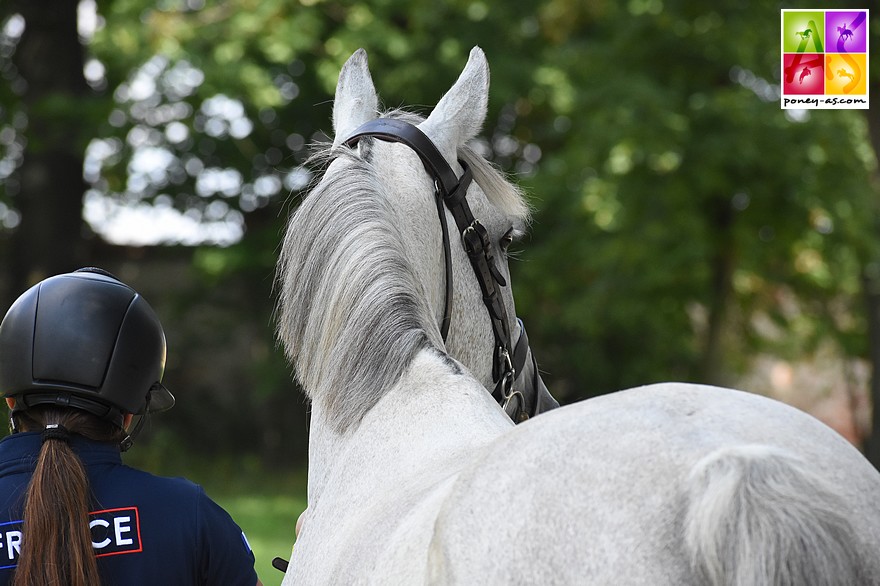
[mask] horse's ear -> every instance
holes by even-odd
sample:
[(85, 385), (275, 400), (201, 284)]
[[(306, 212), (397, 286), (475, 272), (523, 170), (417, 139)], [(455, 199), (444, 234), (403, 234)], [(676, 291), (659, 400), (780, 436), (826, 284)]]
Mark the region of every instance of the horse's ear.
[(356, 51), (347, 61), (340, 72), (337, 84), (333, 109), (334, 146), (338, 145), (348, 137), (359, 126), (377, 117), (378, 99), (376, 92), (368, 67), (367, 52), (361, 48)]
[(446, 159), (451, 163), (455, 162), (458, 148), (478, 134), (485, 119), (488, 105), (489, 77), (489, 68), (484, 52), (477, 46), (471, 50), (468, 61), (459, 78), (453, 86), (443, 97), (429, 116), (420, 127), (434, 142)]

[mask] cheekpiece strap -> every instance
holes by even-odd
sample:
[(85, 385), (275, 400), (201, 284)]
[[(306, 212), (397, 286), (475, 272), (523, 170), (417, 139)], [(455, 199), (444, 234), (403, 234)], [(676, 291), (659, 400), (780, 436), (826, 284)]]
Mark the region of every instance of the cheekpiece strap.
[(59, 440), (69, 444), (71, 439), (69, 431), (62, 425), (52, 423), (54, 424), (47, 424), (42, 433), (42, 442), (45, 442), (50, 439)]

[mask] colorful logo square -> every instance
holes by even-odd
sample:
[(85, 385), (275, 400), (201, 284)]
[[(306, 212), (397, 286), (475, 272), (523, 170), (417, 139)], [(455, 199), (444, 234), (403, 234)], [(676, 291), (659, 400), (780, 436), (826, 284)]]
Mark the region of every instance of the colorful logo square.
[(833, 54), (829, 53), (825, 55), (826, 63), (826, 72), (825, 95), (867, 95), (867, 54)]
[(782, 40), (784, 53), (801, 53), (805, 52), (818, 53), (823, 53), (825, 29), (824, 11), (819, 10), (807, 11), (797, 11), (783, 10)]
[(797, 108), (822, 109), (844, 108), (851, 109), (865, 109), (869, 107), (867, 78), (869, 65), (868, 10), (800, 9), (796, 10), (782, 9), (781, 14), (781, 103), (782, 109)]
[(867, 53), (867, 10), (864, 11), (830, 11), (826, 14), (825, 27), (825, 37), (827, 45), (826, 52), (847, 53)]
[(824, 93), (824, 55), (816, 53), (793, 53), (784, 55), (783, 76), (783, 93), (793, 95), (815, 95)]

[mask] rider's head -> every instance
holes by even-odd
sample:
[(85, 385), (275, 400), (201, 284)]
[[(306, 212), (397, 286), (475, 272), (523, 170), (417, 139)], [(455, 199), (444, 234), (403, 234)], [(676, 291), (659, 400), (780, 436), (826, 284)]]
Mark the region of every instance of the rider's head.
[(164, 331), (154, 311), (136, 291), (102, 269), (89, 268), (45, 279), (23, 293), (9, 309), (0, 326), (0, 395), (15, 399), (13, 414), (37, 407), (73, 408), (86, 412), (121, 428), (126, 415), (162, 411), (173, 407), (175, 397), (161, 384), (166, 354)]

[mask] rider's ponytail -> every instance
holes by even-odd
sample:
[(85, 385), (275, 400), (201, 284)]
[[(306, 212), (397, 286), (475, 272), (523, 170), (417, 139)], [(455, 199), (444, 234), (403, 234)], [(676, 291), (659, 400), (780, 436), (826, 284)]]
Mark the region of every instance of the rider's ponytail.
[(15, 414), (17, 424), (24, 430), (43, 430), (43, 442), (25, 498), (20, 556), (12, 581), (12, 586), (43, 586), (50, 584), (77, 586), (94, 586), (101, 583), (89, 528), (89, 513), (92, 505), (88, 478), (83, 464), (71, 447), (69, 434), (75, 433), (100, 441), (119, 441), (124, 434), (119, 428), (83, 411), (51, 407), (36, 407)]

